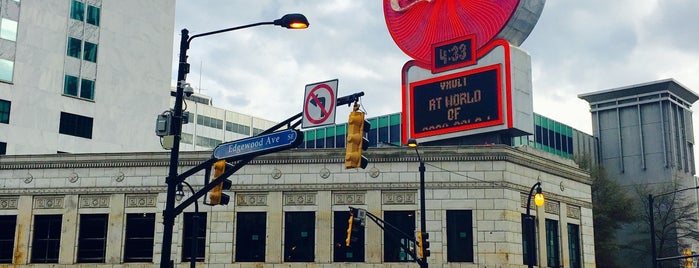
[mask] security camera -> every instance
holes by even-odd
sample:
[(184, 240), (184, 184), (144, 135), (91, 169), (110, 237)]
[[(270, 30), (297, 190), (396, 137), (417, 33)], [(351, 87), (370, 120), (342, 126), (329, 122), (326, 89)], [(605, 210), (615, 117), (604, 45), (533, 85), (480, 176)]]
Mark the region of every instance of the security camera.
[(190, 85), (189, 83), (184, 83), (183, 86), (183, 93), (188, 97), (189, 97), (194, 93), (193, 89)]

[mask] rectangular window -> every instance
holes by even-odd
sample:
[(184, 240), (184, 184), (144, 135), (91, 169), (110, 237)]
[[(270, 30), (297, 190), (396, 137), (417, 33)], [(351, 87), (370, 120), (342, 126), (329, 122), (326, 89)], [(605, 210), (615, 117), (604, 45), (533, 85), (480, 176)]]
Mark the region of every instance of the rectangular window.
[(96, 62), (97, 53), (98, 45), (90, 42), (85, 41), (84, 44), (83, 59), (92, 62)]
[(69, 75), (65, 75), (64, 82), (64, 94), (74, 96), (78, 96), (79, 86), (78, 84), (79, 78), (74, 76)]
[(284, 262), (314, 262), (315, 236), (315, 212), (285, 212), (284, 257)]
[(74, 136), (90, 139), (92, 138), (93, 119), (92, 118), (69, 113), (61, 112), (60, 118), (59, 133)]
[(9, 124), (10, 112), (11, 106), (11, 102), (9, 101), (4, 100), (0, 99), (0, 123), (2, 123)]
[(12, 41), (16, 41), (17, 29), (17, 22), (6, 18), (2, 18), (0, 21), (0, 38)]
[(34, 226), (32, 243), (31, 258), (31, 263), (58, 263), (58, 259), (60, 248), (61, 229), (62, 221), (62, 215), (34, 215)]
[(358, 232), (358, 240), (350, 243), (350, 247), (346, 245), (347, 234), (348, 236), (347, 230), (349, 226), (350, 211), (335, 211), (334, 214), (334, 257), (333, 262), (363, 262), (365, 259), (365, 236), (364, 227), (360, 225), (354, 224), (352, 228), (354, 232)]
[[(412, 241), (407, 240), (400, 234), (390, 228), (386, 228), (384, 231), (384, 262), (410, 262), (414, 260), (412, 259), (401, 245), (402, 245), (408, 248), (414, 248)], [(384, 221), (387, 223), (392, 225), (406, 234), (415, 234), (415, 211), (384, 211)]]
[(574, 268), (581, 268), (582, 266), (581, 262), (580, 239), (580, 235), (579, 226), (575, 224), (571, 224), (567, 224), (569, 249), (570, 258), (570, 262), (569, 267)]
[(101, 263), (105, 262), (106, 243), (108, 220), (108, 214), (80, 214), (80, 226), (78, 240), (77, 263)]
[(155, 221), (155, 213), (136, 213), (134, 214), (127, 214), (124, 250), (124, 262), (152, 262), (153, 256)]
[(14, 244), (16, 224), (17, 215), (0, 215), (0, 230), (4, 230), (0, 234), (0, 263), (12, 263), (14, 250)]
[(6, 155), (6, 150), (7, 144), (4, 142), (0, 142), (0, 155)]
[(4, 59), (0, 59), (0, 81), (8, 82), (12, 82), (13, 80), (13, 74), (14, 62), (9, 60)]
[[(193, 249), (196, 251), (194, 255), (197, 262), (204, 262), (206, 239), (206, 225), (207, 215), (203, 212), (199, 213), (184, 213), (184, 225), (182, 246), (182, 262), (189, 262), (191, 259)], [(192, 239), (194, 235), (196, 241), (193, 248)]]
[(447, 226), (446, 224), (447, 234), (447, 262), (474, 262), (473, 248), (472, 210), (448, 210), (446, 216)]
[(237, 212), (236, 229), (236, 239), (235, 262), (265, 262), (266, 229), (266, 212)]
[(521, 224), (522, 232), (523, 258), (523, 264), (529, 264), (528, 256), (530, 251), (534, 256), (532, 259), (533, 263), (530, 265), (537, 265), (536, 250), (536, 216), (527, 216), (526, 214), (522, 214), (521, 216), (522, 226)]
[(80, 93), (80, 98), (94, 100), (94, 81), (83, 79), (81, 80)]
[(84, 11), (85, 11), (84, 7), (84, 3), (74, 0), (73, 0), (71, 4), (70, 18), (73, 19), (81, 21), (85, 20), (84, 19)]
[(546, 229), (546, 237), (547, 263), (548, 267), (560, 267), (560, 258), (558, 232), (558, 221), (554, 220), (546, 219), (545, 223)]
[(82, 44), (82, 40), (70, 37), (68, 38), (67, 49), (67, 55), (73, 57), (80, 59), (81, 58)]
[(94, 6), (88, 5), (86, 22), (93, 25), (98, 26), (99, 26), (100, 18), (100, 8)]

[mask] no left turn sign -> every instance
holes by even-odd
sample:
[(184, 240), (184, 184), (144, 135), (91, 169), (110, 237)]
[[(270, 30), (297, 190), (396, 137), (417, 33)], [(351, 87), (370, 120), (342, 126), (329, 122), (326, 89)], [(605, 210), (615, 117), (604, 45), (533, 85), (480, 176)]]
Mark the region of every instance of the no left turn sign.
[(303, 116), (301, 128), (307, 128), (333, 124), (335, 123), (336, 99), (337, 93), (338, 79), (332, 80), (306, 85), (305, 90), (303, 106)]

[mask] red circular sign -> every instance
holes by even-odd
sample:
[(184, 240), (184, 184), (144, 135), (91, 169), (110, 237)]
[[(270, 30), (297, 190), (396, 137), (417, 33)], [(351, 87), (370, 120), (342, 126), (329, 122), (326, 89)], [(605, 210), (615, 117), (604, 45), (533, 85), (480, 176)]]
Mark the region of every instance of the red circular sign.
[[(332, 87), (326, 84), (319, 84), (312, 89), (306, 98), (305, 102), (306, 108), (304, 109), (304, 113), (307, 120), (313, 124), (321, 124), (330, 118), (330, 116), (334, 110), (335, 98)], [(324, 89), (329, 96), (328, 103), (321, 101), (316, 93), (320, 89)], [(309, 113), (309, 109), (308, 108), (310, 105), (317, 106), (320, 110), (319, 118), (317, 119)]]
[(473, 34), (475, 38), (475, 44), (477, 49), (482, 47), (496, 37), (501, 32), (517, 9), (520, 0), (384, 0), (384, 13), (389, 32), (396, 43), (406, 54), (416, 60), (426, 63), (431, 63), (431, 45), (438, 43)]

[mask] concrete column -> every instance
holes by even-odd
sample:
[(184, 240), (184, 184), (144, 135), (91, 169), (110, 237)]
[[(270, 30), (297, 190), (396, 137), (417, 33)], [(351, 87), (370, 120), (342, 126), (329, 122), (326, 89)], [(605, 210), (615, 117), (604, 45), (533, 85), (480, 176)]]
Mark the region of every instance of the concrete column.
[(568, 236), (568, 232), (567, 228), (568, 224), (567, 213), (567, 206), (564, 202), (560, 202), (559, 219), (560, 238), (561, 254), (562, 267), (568, 267), (570, 260), (570, 254), (568, 244), (569, 246)]
[(270, 192), (268, 196), (267, 232), (266, 249), (266, 263), (282, 263), (283, 257), (282, 238), (283, 240), (282, 229), (284, 217), (283, 210), (283, 192)]
[(330, 191), (319, 191), (316, 196), (317, 206), (315, 224), (316, 228), (315, 263), (332, 263), (333, 259), (332, 248), (333, 250), (333, 238), (334, 236), (331, 228), (332, 224), (332, 196)]
[(537, 230), (538, 229), (537, 235), (537, 239), (538, 259), (537, 263), (539, 267), (546, 267), (547, 254), (546, 249), (546, 237), (545, 214), (545, 205), (540, 207), (534, 206), (536, 209)]
[[(367, 222), (365, 230), (365, 262), (368, 263), (379, 264), (383, 262), (383, 233), (380, 227), (379, 227), (370, 220), (367, 219)], [(365, 199), (367, 208), (367, 211), (377, 216), (382, 218), (382, 207), (381, 190), (376, 190), (374, 191), (367, 191)]]
[(29, 260), (30, 233), (33, 215), (33, 200), (32, 196), (19, 196), (17, 208), (18, 212), (16, 226), (16, 246), (14, 250), (13, 263), (16, 264), (27, 264)]
[(62, 215), (62, 222), (60, 243), (59, 264), (73, 264), (76, 258), (78, 219), (78, 213), (79, 195), (65, 195), (64, 204)]
[(121, 263), (121, 259), (123, 251), (123, 247), (122, 243), (125, 230), (125, 213), (124, 215), (125, 198), (125, 194), (113, 194), (111, 197), (109, 211), (107, 238), (105, 261), (107, 263), (117, 264)]

